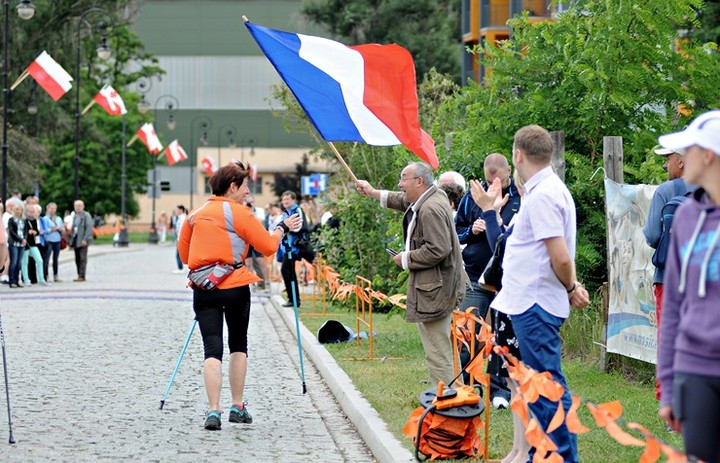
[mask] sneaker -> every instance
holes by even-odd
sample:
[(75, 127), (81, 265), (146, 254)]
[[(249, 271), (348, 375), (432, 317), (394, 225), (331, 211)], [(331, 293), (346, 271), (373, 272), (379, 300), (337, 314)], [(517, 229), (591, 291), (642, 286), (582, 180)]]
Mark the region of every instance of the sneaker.
[(85, 277), (78, 277), (73, 280), (75, 282), (86, 282)]
[(55, 276), (53, 281), (56, 283), (62, 282), (62, 281), (59, 277)]
[(216, 410), (212, 410), (208, 412), (207, 411), (204, 427), (207, 430), (221, 430), (221, 412)]
[(247, 411), (247, 407), (243, 404), (241, 409), (239, 405), (234, 405), (230, 408), (229, 421), (233, 423), (244, 423), (248, 424), (252, 423), (253, 419), (249, 412)]
[(16, 288), (20, 287), (18, 285), (14, 283), (10, 283), (9, 286), (11, 288)]
[(505, 409), (509, 408), (509, 403), (507, 399), (501, 396), (496, 396), (492, 398), (492, 404), (493, 408), (498, 409)]
[(53, 284), (47, 281), (43, 281), (38, 283), (43, 286), (48, 286)]

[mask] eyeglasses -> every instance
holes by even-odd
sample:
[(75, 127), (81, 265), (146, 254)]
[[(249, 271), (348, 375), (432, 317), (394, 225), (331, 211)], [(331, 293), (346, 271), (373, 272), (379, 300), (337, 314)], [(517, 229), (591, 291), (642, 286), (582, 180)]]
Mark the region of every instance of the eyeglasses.
[(401, 177), (400, 179), (400, 183), (403, 183), (409, 180), (421, 178), (422, 177), (416, 176), (414, 177), (405, 178)]

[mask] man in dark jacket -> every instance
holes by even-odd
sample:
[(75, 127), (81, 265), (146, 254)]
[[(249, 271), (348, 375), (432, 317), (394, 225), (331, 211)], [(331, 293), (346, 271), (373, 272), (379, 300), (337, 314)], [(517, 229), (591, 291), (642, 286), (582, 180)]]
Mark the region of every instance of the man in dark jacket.
[(280, 220), (283, 220), (295, 214), (299, 214), (302, 219), (302, 226), (287, 233), (283, 236), (278, 252), (282, 255), (281, 273), (285, 285), (288, 301), (282, 306), (287, 307), (300, 306), (300, 296), (296, 271), (294, 263), (301, 260), (297, 241), (307, 234), (306, 218), (304, 213), (297, 203), (297, 195), (291, 191), (286, 191), (281, 195), (282, 206), (285, 212)]
[(453, 230), (452, 212), (446, 195), (433, 182), (433, 172), (429, 165), (419, 162), (409, 164), (403, 169), (398, 185), (401, 192), (378, 191), (365, 180), (356, 181), (356, 186), (360, 194), (379, 200), (384, 207), (404, 212), (403, 223), (405, 246), (393, 259), (398, 266), (409, 271), (407, 295), (406, 320), (417, 324), (423, 346), (432, 384), (443, 381), (448, 385), (453, 378), (453, 350), (450, 330), (453, 312), (464, 295), (467, 279), (462, 269), (460, 245)]
[[(495, 213), (494, 210), (484, 211), (474, 202), (469, 189), (458, 206), (455, 221), (455, 227), (460, 243), (466, 245), (462, 253), (465, 269), (472, 286), (467, 288), (466, 294), (460, 308), (464, 310), (470, 307), (476, 307), (474, 314), (480, 318), (485, 318), (491, 302), (495, 295), (495, 291), (479, 286), (478, 281), (494, 251), (494, 244), (489, 243), (485, 233), (485, 222), (482, 217), (483, 213)], [(498, 153), (492, 153), (485, 158), (484, 165), (485, 182), (482, 186), (486, 191), (496, 178), (500, 180), (502, 187), (502, 198), (505, 203), (500, 210), (500, 215), (503, 224), (507, 225), (518, 211), (520, 206), (520, 196), (512, 178), (510, 165), (505, 157)], [(510, 393), (503, 379), (497, 376), (497, 372), (491, 372), (492, 385), (491, 392), (491, 398), (493, 405), (497, 408), (505, 408), (509, 406)], [(470, 359), (469, 352), (464, 348), (461, 354), (461, 362), (464, 366)]]

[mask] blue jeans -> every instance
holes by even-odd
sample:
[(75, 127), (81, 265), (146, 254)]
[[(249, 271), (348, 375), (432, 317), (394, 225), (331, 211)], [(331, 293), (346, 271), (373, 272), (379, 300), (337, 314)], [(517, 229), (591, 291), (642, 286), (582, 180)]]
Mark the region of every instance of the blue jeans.
[(18, 284), (20, 276), (22, 258), (25, 250), (24, 246), (22, 247), (12, 245), (9, 245), (10, 261), (10, 266), (8, 274), (9, 282), (11, 284)]
[[(512, 316), (513, 327), (517, 336), (523, 362), (528, 366), (540, 372), (548, 371), (556, 381), (564, 387), (565, 391), (562, 400), (565, 411), (570, 409), (572, 402), (561, 367), (561, 340), (559, 330), (565, 319), (550, 314), (536, 303), (524, 313)], [(563, 458), (564, 462), (575, 463), (579, 461), (577, 450), (577, 436), (568, 431), (567, 426), (564, 424), (548, 435), (558, 447), (558, 452)], [(538, 401), (530, 405), (530, 409), (537, 418), (541, 427), (546, 430), (557, 409), (557, 404), (541, 396)], [(535, 447), (529, 453), (529, 460), (533, 459)]]

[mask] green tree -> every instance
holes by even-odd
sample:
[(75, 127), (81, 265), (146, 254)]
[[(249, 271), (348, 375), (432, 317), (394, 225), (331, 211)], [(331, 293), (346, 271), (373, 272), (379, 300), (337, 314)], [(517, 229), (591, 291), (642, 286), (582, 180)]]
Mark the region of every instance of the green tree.
[(304, 3), (302, 10), (303, 14), (316, 23), (325, 27), (334, 35), (344, 42), (351, 44), (374, 43), (396, 43), (408, 49), (414, 58), (418, 81), (434, 66), (441, 73), (451, 74), (458, 82), (460, 77), (459, 14), (459, 2), (442, 0), (309, 0)]
[[(136, 5), (135, 0), (80, 0), (72, 2), (56, 2), (48, 0), (36, 0), (36, 14), (30, 21), (12, 20), (10, 35), (11, 78), (16, 77), (44, 49), (74, 77), (75, 72), (77, 47), (80, 39), (80, 100), (82, 109), (105, 83), (109, 83), (121, 93), (130, 112), (127, 116), (128, 132), (132, 136), (142, 119), (132, 111), (137, 100), (127, 89), (141, 76), (148, 77), (162, 73), (155, 58), (143, 51), (142, 44), (129, 27)], [(76, 85), (56, 103), (29, 79), (12, 91), (10, 125), (9, 185), (29, 192), (39, 184), (43, 203), (54, 200), (62, 209), (71, 207), (73, 196), (74, 121)], [(95, 107), (82, 117), (80, 125), (81, 195), (86, 202), (88, 210), (102, 214), (120, 212), (120, 154), (121, 118), (111, 118)], [(134, 146), (128, 149), (127, 210), (131, 216), (139, 212), (133, 194), (145, 190), (147, 170), (152, 163), (147, 153), (141, 154), (140, 147)], [(78, 18), (90, 8), (102, 8), (112, 16), (115, 28), (109, 31), (109, 43), (114, 55), (105, 63), (95, 56), (102, 34), (101, 23), (108, 22), (102, 14), (88, 14), (78, 31)], [(34, 97), (38, 110), (35, 116), (25, 110)]]
[(602, 182), (600, 176), (589, 182), (591, 172), (602, 165), (602, 142), (604, 135), (623, 136), (624, 142), (625, 182), (658, 181), (661, 161), (650, 154), (658, 134), (682, 127), (691, 117), (678, 112), (681, 104), (697, 113), (720, 105), (715, 78), (720, 70), (715, 45), (691, 40), (680, 42), (677, 34), (678, 26), (695, 17), (695, 10), (702, 3), (698, 0), (680, 0), (672, 2), (589, 0), (580, 8), (572, 8), (554, 21), (533, 24), (525, 18), (512, 19), (513, 37), (499, 46), (477, 49), (477, 56), (484, 68), (491, 69), (484, 86), (472, 85), (464, 88), (443, 109), (440, 118), (455, 126), (447, 135), (452, 141), (451, 156), (444, 159), (442, 166), (477, 173), (485, 154), (496, 151), (509, 155), (514, 132), (523, 125), (538, 124), (550, 130), (564, 130), (568, 161), (566, 180), (578, 203), (578, 222), (580, 230), (579, 268), (584, 278), (599, 282), (605, 279), (605, 244)]

